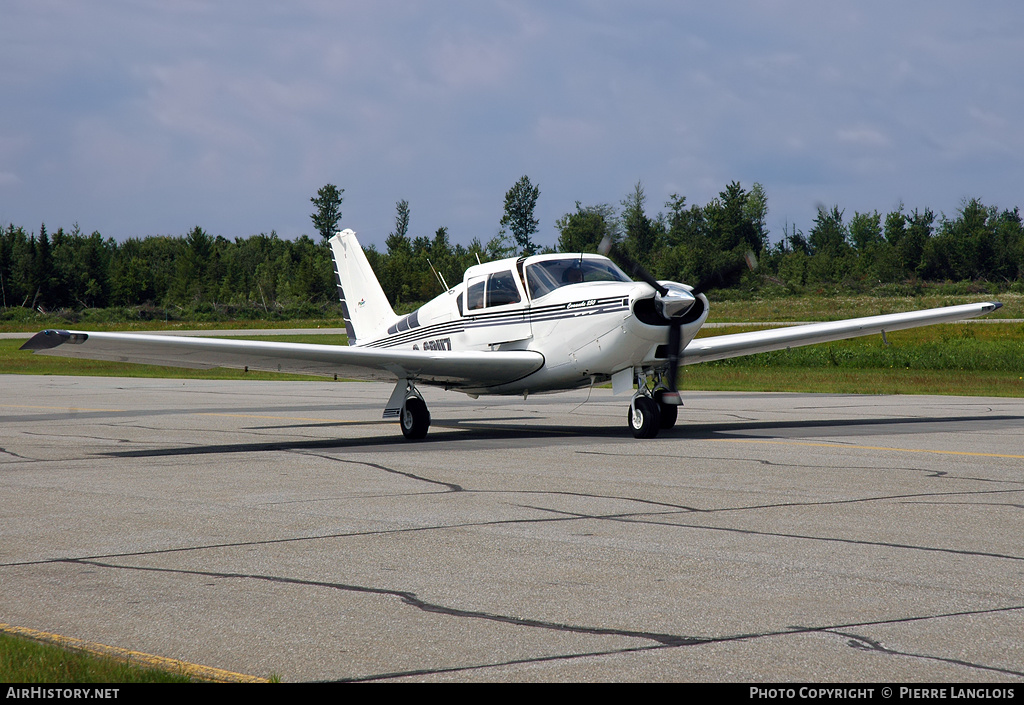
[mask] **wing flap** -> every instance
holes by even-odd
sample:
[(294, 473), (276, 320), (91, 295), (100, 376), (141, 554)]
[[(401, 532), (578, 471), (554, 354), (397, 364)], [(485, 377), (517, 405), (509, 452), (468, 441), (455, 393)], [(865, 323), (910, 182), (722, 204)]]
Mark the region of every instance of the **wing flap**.
[(966, 319), (986, 314), (1000, 308), (1002, 304), (995, 302), (971, 304), (829, 322), (817, 323), (774, 329), (693, 339), (683, 352), (681, 364), (692, 364), (851, 338), (861, 336)]
[(347, 346), (120, 333), (105, 333), (59, 330), (48, 330), (38, 333), (20, 348), (39, 354), (166, 366), (200, 368), (225, 367), (265, 371), (389, 381), (404, 378), (430, 384), (483, 387), (511, 382), (538, 370), (545, 362), (542, 354), (530, 351), (469, 352), (388, 350)]

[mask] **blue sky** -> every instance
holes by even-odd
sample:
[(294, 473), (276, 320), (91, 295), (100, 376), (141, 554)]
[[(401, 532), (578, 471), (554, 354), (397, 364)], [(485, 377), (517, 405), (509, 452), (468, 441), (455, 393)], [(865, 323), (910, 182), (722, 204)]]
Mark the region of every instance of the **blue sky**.
[(0, 13), (0, 223), (98, 230), (106, 236), (182, 235), (194, 225), (230, 238), (275, 230), (285, 238), (312, 232), (310, 197), (328, 181), (346, 189), (342, 223), (379, 248), (393, 225), (396, 200), (410, 201), (412, 235), (430, 235), (443, 224), (457, 243), (496, 235), (505, 191), (524, 173), (540, 186), (538, 243), (555, 243), (554, 221), (580, 202), (617, 204), (642, 180), (652, 216), (674, 192), (703, 205), (732, 181), (763, 184), (768, 196), (768, 226), (776, 240), (787, 222), (808, 231), (819, 203), (854, 211), (929, 208), (952, 216), (967, 196), (1003, 207), (1024, 206), (1024, 78), (1024, 5), (1009, 1), (965, 2), (558, 2), (269, 2), (4, 0)]

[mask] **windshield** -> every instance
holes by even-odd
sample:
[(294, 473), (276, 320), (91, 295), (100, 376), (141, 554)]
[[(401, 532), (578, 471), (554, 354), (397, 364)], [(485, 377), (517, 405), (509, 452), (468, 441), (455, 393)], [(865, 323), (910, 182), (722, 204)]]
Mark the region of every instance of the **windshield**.
[(527, 279), (531, 298), (536, 299), (564, 286), (585, 282), (599, 282), (603, 281), (630, 282), (630, 278), (609, 260), (575, 256), (532, 263), (526, 267)]

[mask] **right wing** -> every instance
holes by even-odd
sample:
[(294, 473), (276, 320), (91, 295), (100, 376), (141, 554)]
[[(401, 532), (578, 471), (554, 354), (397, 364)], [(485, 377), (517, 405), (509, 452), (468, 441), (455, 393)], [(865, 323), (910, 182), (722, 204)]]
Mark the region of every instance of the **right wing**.
[(986, 302), (917, 311), (786, 327), (774, 329), (693, 339), (682, 352), (681, 363), (686, 364), (717, 360), (879, 333), (961, 320), (987, 314), (1001, 307), (1002, 303)]
[(265, 371), (387, 381), (406, 379), (425, 383), (480, 388), (512, 382), (540, 369), (545, 362), (542, 354), (530, 351), (419, 351), (376, 349), (348, 346), (121, 333), (46, 330), (36, 334), (20, 348), (41, 354), (178, 367), (202, 368), (227, 367)]

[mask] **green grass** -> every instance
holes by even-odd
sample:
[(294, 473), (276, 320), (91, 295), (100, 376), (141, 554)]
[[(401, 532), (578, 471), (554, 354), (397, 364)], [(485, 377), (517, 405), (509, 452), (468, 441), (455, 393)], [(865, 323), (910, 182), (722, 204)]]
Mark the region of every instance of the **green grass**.
[(34, 313), (31, 318), (8, 321), (0, 321), (0, 332), (35, 332), (49, 328), (94, 331), (132, 331), (137, 332), (187, 330), (231, 330), (256, 329), (333, 328), (344, 328), (344, 321), (340, 319), (251, 320), (189, 322), (185, 321), (142, 320), (122, 321), (95, 321), (85, 320), (77, 322), (71, 322), (59, 316)]
[[(880, 334), (834, 342), (735, 358), (704, 364), (702, 366), (742, 368), (853, 368), (970, 371), (1020, 371), (1024, 365), (1024, 323), (999, 323), (985, 324), (957, 323), (930, 326), (888, 333), (885, 342)], [(701, 331), (700, 338), (755, 329), (748, 327), (730, 326)]]
[(873, 296), (865, 295), (843, 296), (819, 296), (813, 295), (743, 300), (716, 300), (714, 291), (709, 296), (710, 306), (708, 322), (822, 321), (861, 317), (988, 301), (998, 301), (1004, 304), (1002, 308), (984, 317), (985, 321), (1003, 318), (1019, 319), (1024, 317), (1024, 295), (1008, 292), (997, 294), (946, 295), (932, 294), (917, 296)]
[[(970, 324), (959, 323), (924, 327), (887, 334), (888, 345), (877, 335), (748, 356), (684, 367), (681, 384), (683, 389), (727, 391), (770, 391), (893, 394), (921, 394), (1024, 397), (1024, 324), (1014, 323)], [(702, 336), (741, 332), (750, 328), (737, 326), (704, 330)]]
[(80, 651), (66, 649), (53, 645), (40, 643), (27, 638), (0, 633), (0, 683), (73, 683), (77, 684), (98, 683), (186, 683), (194, 680), (187, 675), (136, 666), (120, 660), (101, 657)]
[[(41, 355), (19, 350), (25, 340), (0, 340), (0, 374), (60, 375), (184, 379), (194, 379), (286, 381), (325, 381), (327, 377), (238, 370), (225, 368), (203, 369), (178, 368)], [(342, 335), (313, 335), (300, 335), (251, 336), (253, 340), (345, 345), (348, 337)]]
[(1024, 376), (1007, 372), (958, 372), (938, 370), (826, 369), (775, 368), (768, 370), (711, 367), (704, 364), (685, 367), (680, 377), (680, 389), (684, 391), (741, 391), (852, 394), (912, 394), (960, 396), (1024, 397)]

